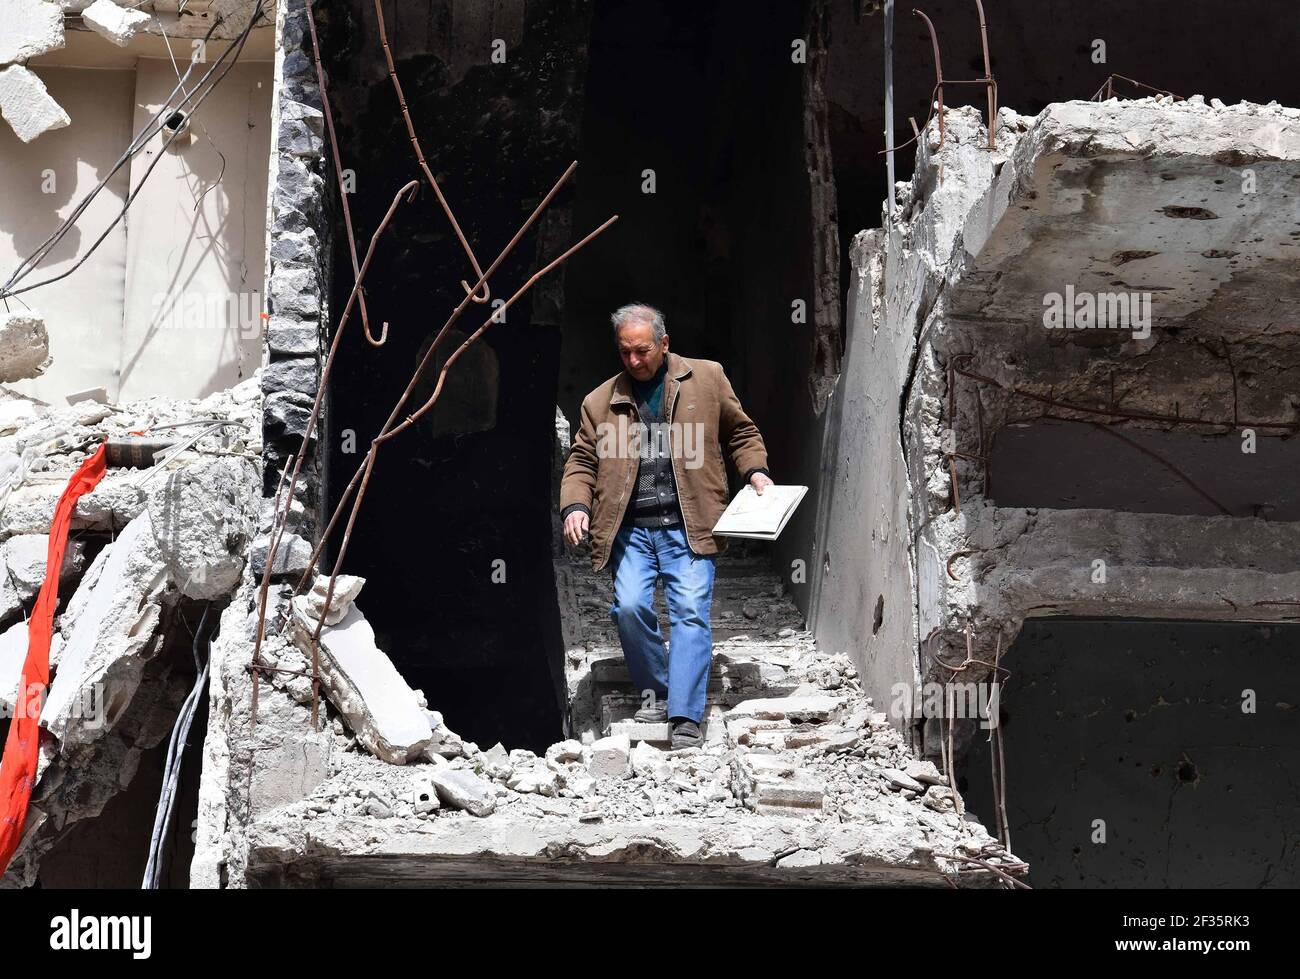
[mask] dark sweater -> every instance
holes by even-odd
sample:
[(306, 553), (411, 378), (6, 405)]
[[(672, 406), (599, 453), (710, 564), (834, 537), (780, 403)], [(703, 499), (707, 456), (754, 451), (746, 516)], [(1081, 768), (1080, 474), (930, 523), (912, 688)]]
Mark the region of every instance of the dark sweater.
[(625, 514), (624, 523), (644, 527), (674, 526), (682, 522), (672, 464), (666, 417), (667, 407), (663, 404), (664, 381), (667, 371), (666, 358), (654, 376), (646, 382), (632, 380), (642, 427), (642, 447), (635, 492)]

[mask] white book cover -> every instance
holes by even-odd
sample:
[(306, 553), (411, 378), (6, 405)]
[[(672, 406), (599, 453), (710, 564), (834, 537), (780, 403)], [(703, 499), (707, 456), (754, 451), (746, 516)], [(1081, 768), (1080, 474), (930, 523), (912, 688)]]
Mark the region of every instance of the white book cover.
[(773, 484), (767, 487), (761, 495), (755, 491), (752, 485), (744, 486), (724, 512), (711, 532), (716, 535), (767, 540), (774, 540), (778, 537), (809, 487)]

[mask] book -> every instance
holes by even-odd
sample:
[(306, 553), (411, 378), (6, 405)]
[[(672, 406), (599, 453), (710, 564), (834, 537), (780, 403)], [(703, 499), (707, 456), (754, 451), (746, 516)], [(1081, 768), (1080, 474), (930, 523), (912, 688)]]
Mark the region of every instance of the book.
[(769, 541), (777, 539), (808, 489), (806, 486), (783, 485), (774, 484), (767, 487), (760, 496), (752, 486), (746, 484), (729, 505), (711, 532), (715, 535), (756, 539)]

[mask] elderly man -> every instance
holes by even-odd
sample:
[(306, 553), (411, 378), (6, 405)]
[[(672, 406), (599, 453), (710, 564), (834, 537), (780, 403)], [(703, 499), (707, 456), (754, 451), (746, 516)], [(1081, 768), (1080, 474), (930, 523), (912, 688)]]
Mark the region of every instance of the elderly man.
[[(612, 317), (615, 341), (624, 369), (587, 395), (581, 406), (581, 422), (565, 467), (559, 500), (566, 538), (575, 548), (589, 529), (595, 571), (610, 565), (616, 598), (609, 614), (616, 624), (631, 678), (644, 699), (637, 720), (670, 723), (672, 749), (699, 746), (712, 651), (710, 615), (716, 556), (727, 544), (710, 532), (731, 499), (721, 451), (724, 445), (738, 472), (761, 494), (771, 483), (763, 439), (737, 398), (718, 362), (670, 354), (663, 315), (652, 307), (638, 304), (621, 307)], [(662, 578), (671, 617), (671, 655), (666, 648), (653, 607), (655, 579)]]

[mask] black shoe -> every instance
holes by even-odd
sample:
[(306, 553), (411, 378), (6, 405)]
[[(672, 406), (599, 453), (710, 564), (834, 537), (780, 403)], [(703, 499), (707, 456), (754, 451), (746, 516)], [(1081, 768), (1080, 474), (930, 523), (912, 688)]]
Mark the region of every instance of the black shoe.
[(685, 718), (673, 718), (671, 729), (671, 749), (676, 750), (701, 747), (704, 741), (703, 733), (698, 722)]

